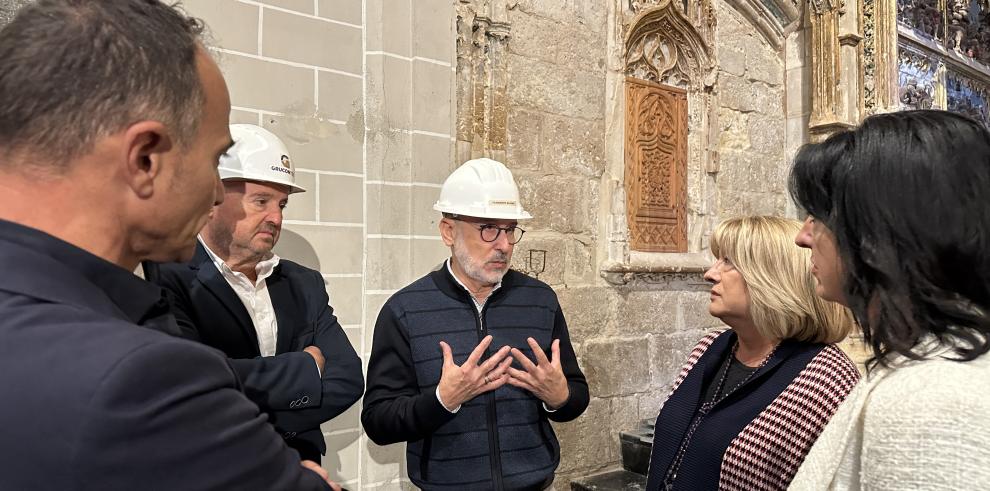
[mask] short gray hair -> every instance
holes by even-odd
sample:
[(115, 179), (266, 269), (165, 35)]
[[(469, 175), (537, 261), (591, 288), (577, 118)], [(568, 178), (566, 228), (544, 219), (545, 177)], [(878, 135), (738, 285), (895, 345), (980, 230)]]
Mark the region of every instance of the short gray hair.
[(0, 33), (0, 155), (21, 151), (45, 155), (44, 161), (32, 163), (56, 170), (64, 170), (67, 161), (91, 151), (95, 141), (142, 120), (156, 120), (168, 126), (182, 145), (186, 145), (198, 128), (204, 97), (196, 62), (203, 26), (201, 22), (158, 0), (39, 0), (24, 7)]

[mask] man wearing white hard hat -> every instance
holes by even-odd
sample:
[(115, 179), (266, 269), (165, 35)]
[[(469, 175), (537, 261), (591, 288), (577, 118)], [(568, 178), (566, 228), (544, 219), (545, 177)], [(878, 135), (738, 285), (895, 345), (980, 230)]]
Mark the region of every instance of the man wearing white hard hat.
[(147, 276), (165, 288), (183, 334), (225, 352), (244, 383), (245, 393), (265, 411), (288, 445), (298, 451), (302, 458), (319, 462), (326, 449), (320, 425), (343, 412), (361, 397), (363, 386), (361, 363), (331, 309), (322, 274), (272, 253), (281, 231), (283, 211), (291, 194), (306, 191), (295, 183), (293, 165), (284, 144), (272, 133), (256, 125), (234, 124), (229, 127), (235, 145), (220, 159), (219, 172), (225, 192), (224, 202), (214, 208), (211, 218), (201, 232), (194, 259), (189, 263), (163, 264)]
[(439, 268), (394, 294), (381, 309), (375, 328), (362, 421), (369, 438), (381, 445), (407, 441), (407, 471), (413, 483), (423, 489), (527, 490), (551, 488), (561, 451), (549, 421), (568, 422), (583, 413), (589, 402), (588, 386), (571, 346), (566, 323), (555, 293), (548, 285), (509, 268), (513, 249), (524, 233), (517, 223), (532, 216), (522, 208), (513, 175), (503, 164), (486, 158), (467, 161), (446, 179), (434, 209), (443, 214), (438, 227), (444, 243), (451, 248), (451, 257)]

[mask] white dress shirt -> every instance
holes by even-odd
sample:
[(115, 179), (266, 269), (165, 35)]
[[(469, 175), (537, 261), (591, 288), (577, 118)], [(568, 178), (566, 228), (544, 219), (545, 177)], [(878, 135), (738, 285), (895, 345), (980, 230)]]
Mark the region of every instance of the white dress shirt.
[(273, 304), (265, 281), (273, 272), (280, 260), (279, 256), (272, 253), (265, 259), (259, 262), (255, 267), (257, 278), (253, 283), (247, 276), (230, 268), (200, 239), (207, 253), (223, 277), (234, 291), (245, 307), (253, 323), (257, 336), (261, 356), (275, 356), (278, 327)]

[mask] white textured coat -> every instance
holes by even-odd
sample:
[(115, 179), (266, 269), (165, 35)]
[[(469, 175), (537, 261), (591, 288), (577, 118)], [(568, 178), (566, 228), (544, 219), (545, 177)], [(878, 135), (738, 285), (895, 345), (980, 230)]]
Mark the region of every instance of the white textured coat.
[(990, 488), (990, 354), (969, 362), (956, 362), (937, 357), (923, 361), (898, 361), (889, 368), (878, 367), (851, 392), (815, 443), (791, 484), (790, 490), (953, 490)]

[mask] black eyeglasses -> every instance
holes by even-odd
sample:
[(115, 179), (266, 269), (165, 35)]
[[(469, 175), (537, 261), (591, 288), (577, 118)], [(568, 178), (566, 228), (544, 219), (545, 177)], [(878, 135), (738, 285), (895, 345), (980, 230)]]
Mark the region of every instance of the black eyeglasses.
[(523, 237), (525, 230), (515, 225), (502, 227), (491, 224), (480, 224), (451, 217), (454, 220), (461, 221), (479, 229), (482, 240), (486, 242), (495, 242), (501, 233), (505, 233), (509, 244), (517, 244)]

